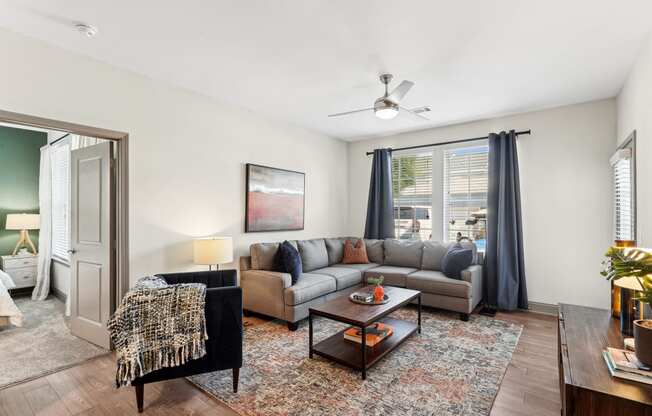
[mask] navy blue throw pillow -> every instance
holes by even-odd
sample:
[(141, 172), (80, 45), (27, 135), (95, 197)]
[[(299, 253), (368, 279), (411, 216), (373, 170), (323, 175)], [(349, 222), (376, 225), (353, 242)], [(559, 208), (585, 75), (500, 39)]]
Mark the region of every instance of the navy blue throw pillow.
[(461, 279), (461, 272), (472, 264), (473, 260), (473, 249), (464, 248), (461, 244), (457, 243), (450, 246), (443, 258), (441, 264), (441, 269), (445, 276), (456, 279)]
[(302, 273), (302, 264), (300, 255), (298, 251), (291, 243), (286, 240), (281, 244), (279, 248), (280, 254), (285, 271), (291, 275), (292, 279), (292, 285), (296, 284), (299, 278)]

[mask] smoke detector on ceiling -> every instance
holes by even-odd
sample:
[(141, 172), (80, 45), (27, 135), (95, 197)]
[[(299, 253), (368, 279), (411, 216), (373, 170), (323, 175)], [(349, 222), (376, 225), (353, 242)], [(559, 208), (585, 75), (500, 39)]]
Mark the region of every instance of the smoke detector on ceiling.
[(78, 32), (82, 34), (88, 38), (92, 38), (93, 37), (97, 34), (98, 30), (97, 28), (89, 24), (76, 22), (74, 25)]

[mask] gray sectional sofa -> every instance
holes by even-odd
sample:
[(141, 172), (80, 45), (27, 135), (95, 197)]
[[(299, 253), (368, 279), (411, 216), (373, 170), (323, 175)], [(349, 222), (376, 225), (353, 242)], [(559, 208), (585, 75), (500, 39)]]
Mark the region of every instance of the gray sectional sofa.
[(309, 308), (335, 297), (348, 295), (363, 286), (369, 277), (385, 276), (384, 285), (410, 288), (421, 291), (423, 305), (459, 312), (462, 320), (467, 320), (471, 312), (482, 299), (482, 261), (473, 243), (467, 241), (461, 242), (474, 250), (474, 264), (462, 272), (462, 279), (452, 279), (445, 276), (440, 270), (441, 261), (450, 244), (433, 241), (411, 241), (390, 239), (382, 240), (364, 240), (370, 264), (342, 264), (343, 246), (346, 239), (356, 242), (358, 238), (344, 237), (291, 241), (302, 256), (303, 274), (293, 286), (290, 274), (274, 271), (275, 261), (279, 243), (261, 243), (250, 245), (250, 256), (243, 256), (240, 260), (240, 275), (245, 313), (253, 312), (285, 320), (291, 330), (296, 330), (298, 321), (307, 317)]

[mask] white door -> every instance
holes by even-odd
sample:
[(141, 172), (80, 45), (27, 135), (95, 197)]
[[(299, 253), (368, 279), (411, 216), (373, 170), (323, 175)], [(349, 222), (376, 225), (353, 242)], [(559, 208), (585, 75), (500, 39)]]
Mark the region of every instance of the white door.
[(96, 145), (72, 151), (71, 156), (71, 236), (70, 240), (71, 284), (71, 329), (73, 334), (104, 348), (110, 348), (110, 341), (106, 324), (112, 312), (111, 301), (114, 297), (113, 276), (115, 272), (112, 259), (114, 237), (112, 203), (113, 192), (112, 157), (112, 143), (107, 141)]

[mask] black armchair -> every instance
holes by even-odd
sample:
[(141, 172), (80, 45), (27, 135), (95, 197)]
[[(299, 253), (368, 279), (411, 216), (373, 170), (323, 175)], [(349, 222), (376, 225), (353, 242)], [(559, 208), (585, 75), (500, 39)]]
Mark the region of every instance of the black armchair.
[(200, 359), (192, 360), (181, 366), (165, 368), (152, 372), (134, 380), (131, 384), (135, 387), (138, 411), (143, 412), (144, 390), (144, 384), (221, 370), (232, 369), (233, 375), (233, 390), (237, 393), (239, 373), (242, 363), (243, 326), (242, 321), (242, 290), (237, 285), (237, 274), (235, 270), (162, 274), (157, 275), (165, 279), (169, 284), (184, 283), (202, 283), (207, 286), (206, 295), (205, 313), (208, 336), (206, 343), (207, 354)]

